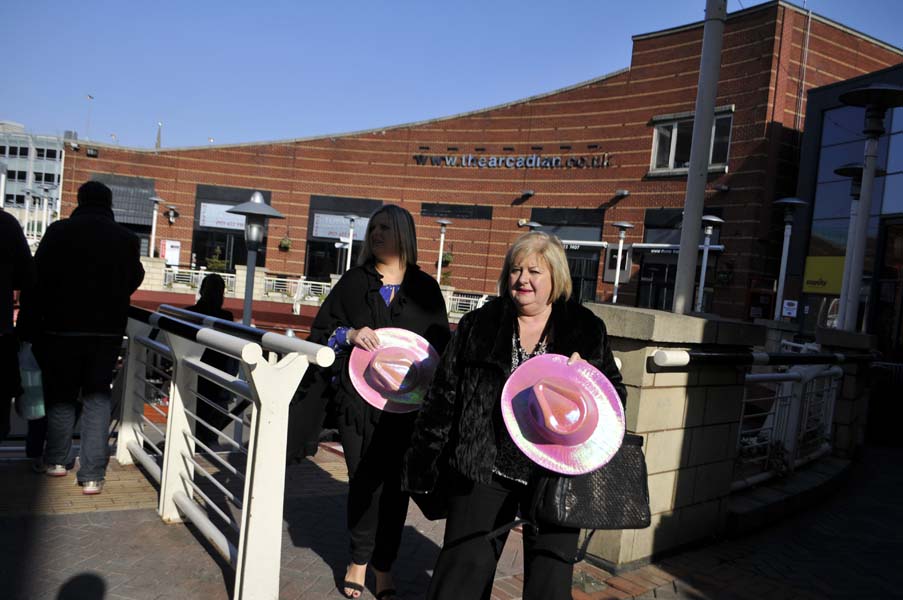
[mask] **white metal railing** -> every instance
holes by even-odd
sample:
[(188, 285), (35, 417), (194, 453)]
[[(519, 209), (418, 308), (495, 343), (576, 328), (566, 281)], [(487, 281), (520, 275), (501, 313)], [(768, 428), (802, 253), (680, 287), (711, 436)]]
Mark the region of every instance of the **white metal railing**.
[(463, 314), (479, 308), (489, 300), (491, 296), (484, 294), (480, 294), (460, 293), (456, 292), (452, 294), (449, 304), (448, 313), (459, 313)]
[(268, 296), (273, 295), (280, 295), (288, 297), (295, 297), (300, 282), (303, 281), (303, 278), (289, 278), (266, 276), (264, 279), (264, 294)]
[(814, 365), (797, 365), (784, 372), (750, 374), (746, 376), (746, 384), (737, 443), (737, 454), (732, 491), (737, 491), (793, 469), (822, 455), (830, 450), (831, 427), (835, 402), (844, 370), (838, 366)]
[[(186, 269), (175, 266), (165, 266), (163, 273), (163, 283), (164, 287), (184, 286), (194, 289), (199, 289), (202, 281), (206, 276), (213, 272), (202, 269)], [(226, 285), (226, 292), (230, 294), (235, 292), (236, 275), (227, 273), (216, 273), (223, 278)]]
[[(276, 598), (279, 594), (279, 581), (288, 405), (309, 363), (327, 367), (335, 359), (331, 348), (166, 306), (155, 313), (132, 308), (128, 325), (128, 345), (123, 376), (120, 426), (116, 458), (122, 465), (138, 461), (160, 485), (158, 512), (165, 522), (178, 522), (188, 518), (235, 568), (234, 599)], [(207, 364), (204, 352), (212, 349), (237, 361), (238, 375)], [(199, 392), (200, 379), (238, 401), (232, 411)], [(219, 414), (236, 427), (234, 438), (199, 416), (204, 405), (208, 414)], [(197, 439), (204, 430), (212, 432), (218, 442), (206, 444)]]
[(302, 301), (317, 301), (320, 305), (323, 299), (328, 295), (331, 289), (331, 284), (323, 282), (313, 281), (308, 281), (303, 277), (298, 279), (294, 293), (293, 302), (293, 314), (300, 314), (300, 308)]

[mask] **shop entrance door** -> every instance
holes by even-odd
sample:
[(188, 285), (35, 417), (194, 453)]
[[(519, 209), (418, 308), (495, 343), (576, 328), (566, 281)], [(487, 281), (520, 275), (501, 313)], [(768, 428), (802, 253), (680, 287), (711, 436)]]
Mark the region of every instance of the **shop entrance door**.
[(599, 252), (575, 251), (570, 249), (567, 253), (568, 264), (572, 278), (573, 296), (578, 302), (594, 302), (596, 298), (596, 289), (599, 266)]
[(878, 336), (878, 348), (882, 355), (881, 360), (874, 365), (872, 394), (870, 398), (867, 432), (867, 442), (876, 445), (891, 445), (899, 447), (903, 438), (897, 431), (903, 415), (903, 405), (899, 401), (900, 390), (903, 385), (903, 220), (885, 221), (879, 240), (878, 265), (875, 289), (874, 326), (869, 328)]

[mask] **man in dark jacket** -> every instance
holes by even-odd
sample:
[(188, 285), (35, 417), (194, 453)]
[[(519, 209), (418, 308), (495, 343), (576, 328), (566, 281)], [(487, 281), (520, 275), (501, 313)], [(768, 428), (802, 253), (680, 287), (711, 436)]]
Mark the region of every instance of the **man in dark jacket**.
[(35, 255), (36, 283), (33, 294), (25, 296), (23, 307), (27, 316), (29, 333), (33, 336), (35, 353), (43, 372), (45, 402), (48, 421), (48, 436), (45, 457), (49, 476), (66, 476), (78, 400), (82, 402), (80, 466), (77, 478), (85, 494), (101, 493), (108, 459), (107, 443), (111, 406), (110, 385), (126, 325), (130, 297), (143, 280), (144, 271), (140, 261), (140, 242), (134, 234), (114, 221), (112, 209), (112, 192), (105, 184), (90, 180), (78, 189), (78, 205), (69, 218), (52, 224), (47, 230)]
[(16, 219), (7, 212), (0, 210), (0, 442), (4, 439), (9, 430), (10, 406), (12, 397), (20, 392), (20, 382), (17, 355), (18, 342), (14, 334), (13, 323), (13, 291), (27, 288), (31, 283), (33, 274), (32, 257), (21, 227)]

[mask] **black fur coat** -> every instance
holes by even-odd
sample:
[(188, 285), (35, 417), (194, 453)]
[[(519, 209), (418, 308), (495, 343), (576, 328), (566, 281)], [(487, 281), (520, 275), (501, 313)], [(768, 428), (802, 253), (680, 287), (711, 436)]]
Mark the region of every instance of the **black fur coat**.
[[(508, 297), (501, 297), (466, 315), (461, 321), (443, 356), (423, 408), (419, 411), (410, 447), (405, 457), (403, 485), (410, 492), (427, 493), (433, 490), (441, 470), (448, 466), (471, 480), (487, 483), (491, 480), (497, 449), (493, 412), (500, 399), (503, 386), (511, 371), (512, 338), (516, 308)], [(626, 391), (611, 351), (604, 322), (578, 303), (560, 301), (553, 304), (548, 352), (570, 356), (575, 351), (605, 374), (614, 386), (623, 404), (626, 400)]]

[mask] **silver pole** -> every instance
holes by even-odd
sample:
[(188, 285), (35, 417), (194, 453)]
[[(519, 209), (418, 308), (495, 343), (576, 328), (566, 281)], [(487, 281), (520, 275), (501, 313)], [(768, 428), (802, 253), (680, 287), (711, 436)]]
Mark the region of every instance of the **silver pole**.
[(440, 231), (439, 250), (439, 254), (437, 266), (437, 272), (436, 279), (441, 285), (441, 278), (445, 237), (446, 233), (446, 226), (441, 224)]
[[(843, 330), (854, 331), (857, 325), (867, 232), (877, 158), (878, 136), (870, 132), (865, 144), (864, 166), (861, 185), (860, 198), (852, 251), (847, 257), (851, 264), (850, 269), (849, 287), (846, 291), (848, 296), (843, 317)], [(876, 118), (883, 121), (885, 109), (869, 106), (866, 110), (866, 121)]]
[(5, 196), (7, 176), (7, 169), (5, 163), (0, 163), (0, 208), (5, 208)]
[(845, 311), (845, 307), (849, 299), (850, 273), (852, 262), (849, 258), (852, 253), (852, 247), (855, 234), (859, 210), (859, 197), (857, 193), (852, 199), (850, 210), (850, 221), (848, 226), (846, 256), (844, 263), (838, 308), (838, 321), (835, 325), (838, 329), (843, 329)]
[(354, 218), (349, 218), (349, 239), (346, 258), (346, 263), (345, 270), (346, 272), (350, 269), (351, 265), (351, 259), (352, 249), (354, 234)]
[(256, 243), (251, 243), (248, 248), (246, 274), (246, 281), (244, 297), (243, 312), (242, 323), (247, 326), (251, 325), (253, 290), (253, 280), (255, 275), (257, 250)]
[(42, 226), (41, 233), (42, 237), (47, 228), (48, 224), (48, 201), (49, 197), (45, 195), (41, 195), (42, 207)]
[[(710, 245), (710, 241), (713, 228), (710, 224), (705, 227), (705, 233), (701, 266), (698, 291), (694, 310), (698, 313), (702, 312), (702, 308), (708, 256)], [(678, 271), (680, 268), (678, 265)]]
[(150, 238), (150, 244), (148, 256), (149, 258), (153, 258), (154, 254), (154, 250), (156, 241), (156, 234), (158, 214), (158, 203), (154, 200), (152, 203), (153, 209), (152, 222), (152, 226)]
[(619, 278), (622, 262), (623, 243), (626, 236), (626, 230), (619, 230), (618, 248), (617, 250), (616, 269), (613, 290), (612, 304), (617, 304), (619, 282)]
[(774, 315), (774, 321), (780, 320), (784, 289), (789, 247), (792, 225), (792, 217), (788, 214), (785, 218), (785, 222), (783, 243), (781, 260), (777, 292)]
[(715, 101), (719, 76), (723, 33), (726, 16), (726, 0), (707, 0), (694, 120), (683, 220), (672, 311), (679, 314), (687, 314), (691, 305), (694, 279), (698, 255), (699, 235), (698, 224), (702, 216), (710, 153)]

